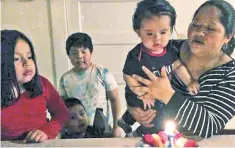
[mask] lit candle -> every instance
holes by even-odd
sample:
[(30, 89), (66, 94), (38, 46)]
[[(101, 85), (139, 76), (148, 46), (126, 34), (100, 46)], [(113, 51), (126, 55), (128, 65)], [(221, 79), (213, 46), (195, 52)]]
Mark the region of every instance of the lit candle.
[(167, 121), (165, 127), (165, 133), (168, 135), (174, 135), (176, 128), (176, 126), (174, 122), (172, 121)]
[(171, 147), (171, 141), (173, 141), (173, 138), (175, 135), (176, 126), (174, 122), (172, 121), (167, 121), (165, 127), (165, 132), (167, 136), (168, 140), (167, 141), (166, 147)]

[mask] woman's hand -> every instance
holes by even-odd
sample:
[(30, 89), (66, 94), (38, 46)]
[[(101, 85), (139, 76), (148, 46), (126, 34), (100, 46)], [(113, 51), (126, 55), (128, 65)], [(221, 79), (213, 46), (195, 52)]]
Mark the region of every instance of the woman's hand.
[(149, 79), (149, 80), (137, 75), (133, 75), (134, 78), (138, 81), (146, 85), (147, 86), (142, 86), (132, 87), (130, 88), (133, 92), (137, 94), (140, 93), (146, 93), (143, 95), (138, 97), (141, 99), (157, 99), (165, 103), (166, 104), (168, 103), (174, 93), (175, 92), (171, 86), (171, 85), (166, 72), (165, 67), (162, 67), (161, 70), (161, 75), (162, 76), (158, 77), (145, 67), (143, 66), (142, 68), (143, 70), (147, 75)]
[(147, 110), (145, 111), (140, 108), (136, 107), (128, 107), (128, 109), (131, 114), (135, 119), (135, 120), (141, 124), (146, 127), (154, 127), (152, 126), (154, 125), (150, 124), (156, 115), (156, 110), (151, 110), (153, 109)]
[(33, 130), (29, 132), (24, 140), (26, 142), (43, 142), (48, 139), (48, 138), (47, 134), (40, 130), (36, 130), (38, 129), (34, 130)]

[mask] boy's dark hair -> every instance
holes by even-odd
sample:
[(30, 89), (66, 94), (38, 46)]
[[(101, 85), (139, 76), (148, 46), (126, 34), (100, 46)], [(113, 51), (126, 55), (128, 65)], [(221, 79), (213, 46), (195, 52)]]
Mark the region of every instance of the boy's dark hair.
[[(219, 18), (220, 23), (222, 24), (225, 30), (225, 35), (228, 37), (230, 35), (234, 36), (235, 32), (235, 11), (232, 5), (227, 2), (223, 0), (208, 0), (199, 7), (194, 14), (193, 19), (195, 18), (195, 17), (201, 9), (202, 8), (206, 6), (213, 6), (217, 8), (221, 11), (221, 14)], [(233, 36), (232, 38), (229, 42), (227, 48), (223, 48), (223, 50), (226, 54), (230, 55), (232, 54), (235, 47), (235, 39)]]
[(77, 33), (75, 33), (69, 36), (66, 41), (66, 52), (69, 57), (69, 52), (71, 48), (71, 47), (84, 48), (88, 48), (91, 53), (93, 52), (93, 46), (91, 38), (88, 34), (79, 32)]
[[(14, 60), (15, 48), (18, 41), (20, 39), (24, 40), (29, 46), (32, 53), (32, 58), (35, 64), (36, 71), (35, 75), (30, 82), (23, 84), (24, 89), (28, 92), (31, 98), (33, 98), (42, 94), (42, 88), (39, 75), (38, 72), (35, 55), (33, 46), (30, 40), (22, 33), (16, 30), (1, 30), (1, 108), (4, 108), (9, 106), (17, 102), (21, 95), (19, 85), (17, 81), (16, 73), (15, 69)], [(15, 88), (16, 92), (14, 90)]]
[(76, 105), (80, 105), (84, 108), (85, 112), (86, 110), (84, 106), (80, 100), (76, 98), (68, 98), (65, 100), (64, 101), (67, 108), (70, 108)]
[(147, 19), (152, 17), (155, 16), (166, 15), (170, 17), (171, 21), (171, 30), (173, 30), (174, 25), (175, 27), (176, 18), (176, 14), (175, 9), (171, 6), (169, 2), (165, 0), (143, 0), (137, 4), (137, 7), (132, 19), (133, 25), (134, 32), (135, 31), (139, 30), (141, 26), (141, 21), (142, 23), (143, 19)]

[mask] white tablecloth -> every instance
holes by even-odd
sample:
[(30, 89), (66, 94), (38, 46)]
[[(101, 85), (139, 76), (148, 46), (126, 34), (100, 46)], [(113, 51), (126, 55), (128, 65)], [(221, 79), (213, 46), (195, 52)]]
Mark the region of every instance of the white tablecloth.
[[(137, 147), (141, 142), (141, 138), (94, 138), (92, 139), (89, 138), (85, 139), (65, 139), (53, 140), (49, 140), (43, 143), (29, 143), (25, 144), (20, 141), (2, 141), (1, 144), (2, 147)], [(210, 138), (201, 140), (201, 141), (196, 142), (198, 143), (199, 147), (235, 147), (235, 135), (217, 135)]]

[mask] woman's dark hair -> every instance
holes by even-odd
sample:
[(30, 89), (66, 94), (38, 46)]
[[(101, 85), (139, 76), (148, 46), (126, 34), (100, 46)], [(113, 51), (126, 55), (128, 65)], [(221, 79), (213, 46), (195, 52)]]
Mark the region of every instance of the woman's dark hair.
[(143, 0), (137, 4), (137, 7), (132, 19), (133, 23), (133, 27), (134, 31), (135, 31), (139, 30), (141, 26), (141, 21), (142, 23), (143, 19), (147, 19), (152, 17), (155, 16), (166, 15), (170, 17), (171, 21), (171, 30), (173, 30), (174, 25), (175, 27), (176, 19), (176, 14), (175, 9), (171, 6), (169, 2), (165, 0)]
[(64, 100), (64, 102), (67, 108), (70, 108), (76, 105), (80, 105), (84, 108), (85, 112), (86, 110), (84, 106), (80, 100), (76, 98), (66, 98), (68, 99)]
[(69, 57), (69, 52), (71, 48), (71, 47), (84, 48), (88, 48), (91, 53), (93, 52), (93, 46), (91, 38), (88, 34), (79, 32), (77, 33), (75, 33), (69, 36), (66, 41), (66, 52)]
[[(223, 0), (208, 0), (199, 7), (194, 14), (193, 19), (197, 15), (201, 8), (205, 7), (206, 6), (213, 6), (217, 8), (221, 11), (221, 14), (219, 18), (220, 23), (222, 24), (225, 29), (225, 34), (227, 37), (231, 35), (234, 36), (235, 32), (235, 11), (232, 5), (227, 2)], [(235, 39), (233, 36), (232, 38), (229, 42), (226, 48), (223, 48), (223, 50), (226, 54), (231, 55), (235, 47)]]
[(37, 68), (33, 46), (30, 40), (22, 33), (16, 30), (2, 30), (1, 33), (1, 108), (4, 108), (9, 106), (17, 102), (21, 95), (19, 85), (17, 81), (16, 73), (14, 64), (14, 60), (15, 48), (17, 43), (19, 39), (21, 39), (28, 43), (29, 46), (32, 53), (32, 58), (35, 64), (36, 71), (35, 75), (30, 82), (23, 84), (24, 89), (27, 91), (31, 98), (33, 98), (42, 94), (42, 88), (39, 77)]

